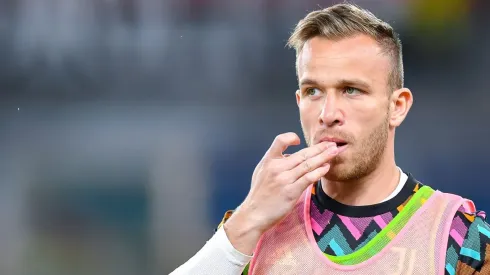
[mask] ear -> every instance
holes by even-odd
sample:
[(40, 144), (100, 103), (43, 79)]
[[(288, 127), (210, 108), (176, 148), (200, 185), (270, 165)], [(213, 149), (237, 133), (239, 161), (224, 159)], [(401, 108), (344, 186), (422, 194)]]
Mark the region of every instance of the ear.
[(412, 94), (410, 90), (406, 88), (402, 88), (393, 92), (390, 98), (390, 115), (389, 122), (391, 127), (399, 127), (406, 117), (413, 103), (413, 98)]
[(298, 107), (299, 107), (301, 99), (300, 90), (298, 90), (295, 92), (296, 98), (296, 99)]

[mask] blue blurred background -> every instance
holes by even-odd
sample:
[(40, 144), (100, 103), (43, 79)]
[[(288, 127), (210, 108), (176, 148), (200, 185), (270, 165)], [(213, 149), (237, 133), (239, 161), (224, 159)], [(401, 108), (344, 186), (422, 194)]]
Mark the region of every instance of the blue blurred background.
[[(251, 0), (245, 1), (199, 0), (0, 0), (0, 275), (167, 274), (191, 257), (210, 237), (226, 210), (235, 208), (247, 194), (253, 169), (277, 134), (288, 131), (302, 135), (294, 95), (296, 87), (294, 51), (285, 47), (286, 40), (297, 22), (310, 11), (339, 1), (283, 0)], [(479, 209), (490, 210), (488, 194), (490, 91), (488, 87), (490, 60), (490, 2), (463, 0), (353, 0), (393, 25), (400, 34), (404, 47), (406, 84), (414, 93), (415, 103), (407, 119), (397, 133), (397, 164), (427, 185), (474, 199)]]

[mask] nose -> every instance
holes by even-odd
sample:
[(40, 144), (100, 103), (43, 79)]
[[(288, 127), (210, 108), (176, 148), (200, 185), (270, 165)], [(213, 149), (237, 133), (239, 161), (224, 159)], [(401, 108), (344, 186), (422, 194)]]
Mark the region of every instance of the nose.
[(340, 126), (344, 123), (344, 117), (343, 113), (341, 109), (341, 99), (336, 97), (335, 93), (328, 93), (324, 100), (322, 107), (321, 113), (319, 117), (319, 123), (327, 127)]

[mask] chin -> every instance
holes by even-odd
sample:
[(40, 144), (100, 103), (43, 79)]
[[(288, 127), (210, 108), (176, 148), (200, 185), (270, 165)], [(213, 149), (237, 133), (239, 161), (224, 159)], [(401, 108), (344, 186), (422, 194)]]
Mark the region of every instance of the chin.
[(330, 181), (345, 182), (353, 180), (358, 178), (359, 175), (356, 172), (354, 167), (345, 162), (335, 162), (333, 163), (332, 163), (329, 171), (325, 176), (326, 179)]
[(345, 163), (332, 163), (328, 172), (325, 176), (326, 179), (330, 181), (341, 181), (345, 180), (345, 177), (348, 171), (347, 167), (346, 167)]

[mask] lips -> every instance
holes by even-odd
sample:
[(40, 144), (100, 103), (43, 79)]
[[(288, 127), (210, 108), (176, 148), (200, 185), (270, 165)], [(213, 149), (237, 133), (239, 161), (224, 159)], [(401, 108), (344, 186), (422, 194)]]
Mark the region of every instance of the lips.
[(325, 137), (327, 138), (323, 138), (319, 141), (322, 142), (332, 142), (336, 143), (336, 144), (338, 147), (347, 145), (347, 142), (345, 140), (337, 138), (329, 137)]

